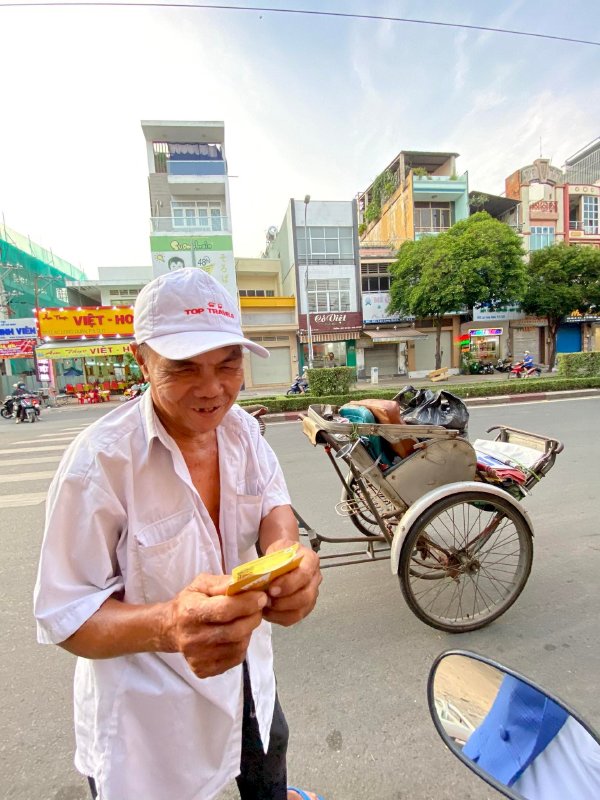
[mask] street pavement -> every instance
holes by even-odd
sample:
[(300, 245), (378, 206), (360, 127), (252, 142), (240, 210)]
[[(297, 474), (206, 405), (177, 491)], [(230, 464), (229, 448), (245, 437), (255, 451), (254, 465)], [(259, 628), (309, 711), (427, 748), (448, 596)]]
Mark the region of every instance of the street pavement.
[[(279, 693), (291, 728), (289, 778), (297, 785), (318, 790), (326, 800), (441, 800), (497, 798), (498, 794), (475, 778), (447, 752), (430, 723), (426, 697), (427, 673), (433, 658), (446, 647), (465, 647), (484, 653), (530, 675), (580, 710), (590, 723), (600, 729), (600, 698), (596, 685), (600, 667), (598, 616), (600, 545), (597, 441), (600, 433), (600, 398), (472, 408), (469, 434), (479, 438), (489, 426), (500, 422), (561, 438), (566, 445), (554, 468), (526, 502), (536, 530), (534, 568), (524, 593), (504, 616), (481, 632), (451, 636), (425, 626), (409, 611), (386, 561), (326, 570), (318, 606), (307, 620), (291, 629), (274, 628)], [(43, 526), (45, 492), (62, 453), (77, 433), (108, 410), (102, 405), (45, 410), (41, 423), (18, 425), (0, 419), (0, 586), (3, 653), (0, 689), (0, 797), (9, 800), (87, 800), (86, 788), (72, 766), (73, 744), (71, 713), (73, 658), (56, 647), (37, 646), (31, 612), (31, 598)], [(353, 535), (350, 523), (334, 513), (341, 489), (322, 448), (312, 448), (295, 422), (268, 426), (266, 436), (281, 460), (295, 506), (314, 528), (327, 535)], [(222, 800), (238, 796), (233, 789), (224, 791)], [(323, 556), (336, 550), (323, 547)]]

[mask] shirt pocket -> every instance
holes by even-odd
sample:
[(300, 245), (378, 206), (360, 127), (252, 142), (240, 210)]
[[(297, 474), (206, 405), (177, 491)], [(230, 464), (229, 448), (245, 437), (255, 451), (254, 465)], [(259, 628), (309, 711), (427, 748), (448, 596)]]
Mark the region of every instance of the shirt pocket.
[(193, 512), (188, 511), (175, 514), (160, 521), (147, 526), (134, 534), (135, 545), (144, 598), (147, 603), (167, 601), (189, 584), (201, 572), (210, 572), (210, 550), (208, 545), (202, 541), (199, 521), (194, 517)]
[(249, 494), (238, 494), (236, 498), (236, 528), (238, 548), (238, 554), (241, 560), (248, 560), (247, 552), (257, 544), (262, 516), (262, 496)]

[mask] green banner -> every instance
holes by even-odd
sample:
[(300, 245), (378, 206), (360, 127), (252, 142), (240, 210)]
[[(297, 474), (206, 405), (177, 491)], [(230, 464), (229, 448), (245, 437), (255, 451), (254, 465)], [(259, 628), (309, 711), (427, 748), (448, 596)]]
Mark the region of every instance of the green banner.
[(150, 236), (151, 252), (188, 252), (192, 251), (200, 253), (203, 252), (225, 252), (233, 250), (232, 239), (231, 235), (215, 236), (181, 236), (172, 235), (168, 236)]

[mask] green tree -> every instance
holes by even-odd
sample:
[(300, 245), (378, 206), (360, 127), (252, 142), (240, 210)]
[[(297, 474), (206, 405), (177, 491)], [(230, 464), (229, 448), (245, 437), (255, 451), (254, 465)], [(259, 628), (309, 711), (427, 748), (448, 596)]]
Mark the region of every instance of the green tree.
[(526, 313), (546, 318), (550, 337), (550, 348), (548, 360), (548, 372), (553, 369), (556, 357), (556, 339), (559, 326), (563, 318), (574, 311), (586, 313), (600, 308), (600, 251), (594, 248), (560, 243), (532, 252), (528, 263), (528, 286), (521, 306)]
[(435, 236), (427, 236), (420, 240), (406, 242), (399, 248), (397, 260), (391, 267), (392, 276), (389, 311), (433, 320), (436, 328), (435, 369), (441, 366), (441, 337), (443, 318), (449, 314), (485, 304), (492, 306), (519, 301), (524, 294), (526, 282), (526, 269), (520, 237), (508, 226), (494, 219), (485, 212), (479, 212), (453, 226), (448, 231)]

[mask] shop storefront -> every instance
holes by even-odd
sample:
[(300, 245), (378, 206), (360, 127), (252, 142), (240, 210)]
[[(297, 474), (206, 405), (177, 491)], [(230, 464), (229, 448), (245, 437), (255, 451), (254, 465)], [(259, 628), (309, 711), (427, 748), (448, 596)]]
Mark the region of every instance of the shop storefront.
[(357, 363), (359, 377), (371, 378), (371, 369), (377, 368), (379, 378), (389, 378), (401, 375), (407, 375), (416, 369), (415, 347), (417, 343), (422, 343), (429, 338), (428, 334), (408, 328), (391, 328), (389, 329), (369, 330), (365, 329), (361, 338), (358, 342)]
[(3, 368), (1, 372), (7, 376), (13, 376), (34, 375), (34, 350), (37, 334), (36, 322), (34, 318), (14, 318), (10, 319), (0, 319), (0, 359)]
[(501, 338), (505, 332), (503, 328), (471, 328), (468, 330), (469, 338), (469, 350), (471, 355), (475, 360), (485, 362), (495, 362), (502, 357), (501, 352)]
[[(318, 368), (344, 366), (357, 368), (356, 341), (360, 334), (362, 326), (362, 312), (339, 312), (341, 313), (310, 314), (313, 355), (313, 367)], [(306, 315), (299, 315), (299, 369), (309, 364), (309, 339)]]
[(535, 363), (544, 363), (545, 355), (544, 339), (547, 321), (543, 318), (533, 317), (526, 317), (517, 321), (511, 322), (510, 326), (511, 344), (511, 354), (513, 361), (518, 361), (522, 359), (525, 351), (528, 351), (533, 357)]
[(124, 389), (130, 381), (139, 379), (140, 372), (131, 355), (131, 345), (133, 341), (133, 309), (129, 307), (96, 307), (83, 308), (40, 309), (37, 315), (37, 324), (40, 338), (45, 342), (36, 348), (37, 358), (52, 361), (56, 389), (60, 392), (70, 391), (97, 385), (116, 391)]

